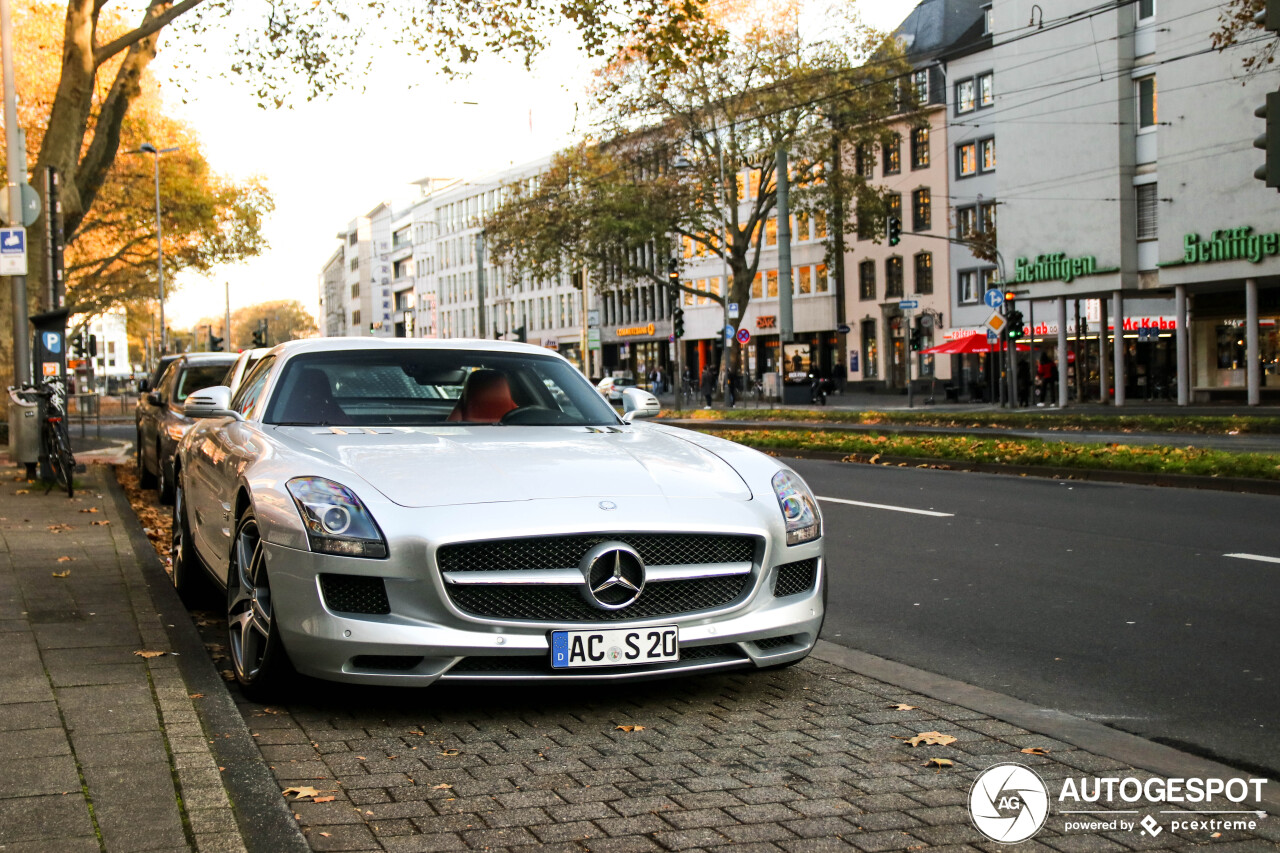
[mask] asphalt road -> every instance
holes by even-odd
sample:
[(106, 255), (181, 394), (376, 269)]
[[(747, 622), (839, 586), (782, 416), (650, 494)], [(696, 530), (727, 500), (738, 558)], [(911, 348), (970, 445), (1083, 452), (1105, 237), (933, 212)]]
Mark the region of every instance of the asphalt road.
[[(1280, 500), (1276, 497), (797, 460), (789, 460), (820, 496), (946, 513), (925, 515), (823, 500), (831, 581), (830, 609), (822, 636), (826, 639), (1219, 759), (1229, 764), (1280, 776), (1280, 529), (1275, 522)], [(1276, 562), (1227, 557), (1235, 552), (1270, 557)]]

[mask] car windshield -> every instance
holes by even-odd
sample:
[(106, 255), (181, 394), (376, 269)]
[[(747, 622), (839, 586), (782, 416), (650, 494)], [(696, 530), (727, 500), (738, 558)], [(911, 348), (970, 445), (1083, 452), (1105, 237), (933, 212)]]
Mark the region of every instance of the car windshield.
[(177, 378), (174, 395), (176, 402), (183, 402), (190, 394), (203, 389), (221, 384), (227, 374), (228, 366), (226, 362), (221, 361), (211, 364), (188, 364)]
[(437, 424), (570, 425), (612, 425), (618, 422), (614, 412), (576, 371), (561, 359), (524, 353), (463, 350), (347, 350), (299, 355), (287, 361), (263, 419), (266, 424), (295, 425), (415, 426)]

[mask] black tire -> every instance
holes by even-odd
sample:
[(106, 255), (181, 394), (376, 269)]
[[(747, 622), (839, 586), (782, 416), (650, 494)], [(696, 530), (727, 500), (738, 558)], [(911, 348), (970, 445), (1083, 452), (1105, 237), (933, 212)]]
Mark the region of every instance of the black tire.
[(140, 487), (145, 489), (154, 488), (156, 484), (156, 480), (155, 476), (147, 467), (145, 457), (143, 450), (141, 430), (138, 430), (136, 438), (136, 464)]
[(156, 453), (157, 463), (157, 470), (156, 489), (159, 502), (164, 505), (171, 504), (174, 499), (174, 491), (172, 463), (166, 463), (163, 457), (161, 444), (157, 443)]
[(68, 441), (59, 426), (53, 423), (46, 423), (44, 433), (45, 450), (48, 455), (48, 464), (59, 486), (66, 489), (69, 497), (74, 497), (74, 483), (75, 465), (74, 456), (71, 452)]
[(170, 552), (172, 580), (181, 600), (190, 610), (203, 609), (214, 603), (213, 588), (195, 552), (191, 536), (186, 507), (185, 495), (181, 475), (179, 471), (174, 493), (171, 546)]
[(265, 701), (279, 694), (293, 679), (295, 674), (275, 624), (269, 578), (256, 518), (250, 510), (239, 520), (232, 544), (227, 583), (228, 645), (234, 674), (245, 696), (256, 701)]

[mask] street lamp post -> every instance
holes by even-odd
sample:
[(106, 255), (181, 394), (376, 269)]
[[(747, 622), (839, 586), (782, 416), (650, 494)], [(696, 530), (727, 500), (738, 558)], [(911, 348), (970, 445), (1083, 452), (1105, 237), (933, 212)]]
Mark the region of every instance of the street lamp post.
[(149, 154), (153, 155), (154, 171), (156, 231), (158, 258), (157, 262), (160, 335), (160, 355), (167, 353), (168, 341), (164, 315), (165, 291), (164, 278), (161, 203), (160, 188), (160, 173), (159, 169), (160, 155), (180, 151), (179, 147), (157, 149), (151, 142), (142, 144), (138, 150), (126, 152), (133, 154)]

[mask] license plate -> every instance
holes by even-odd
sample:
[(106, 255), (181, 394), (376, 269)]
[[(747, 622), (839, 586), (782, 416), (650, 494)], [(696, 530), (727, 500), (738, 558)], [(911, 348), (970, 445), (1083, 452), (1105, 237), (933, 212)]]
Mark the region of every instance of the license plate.
[(552, 668), (577, 668), (652, 664), (679, 660), (678, 629), (675, 625), (640, 629), (617, 629), (552, 632)]

